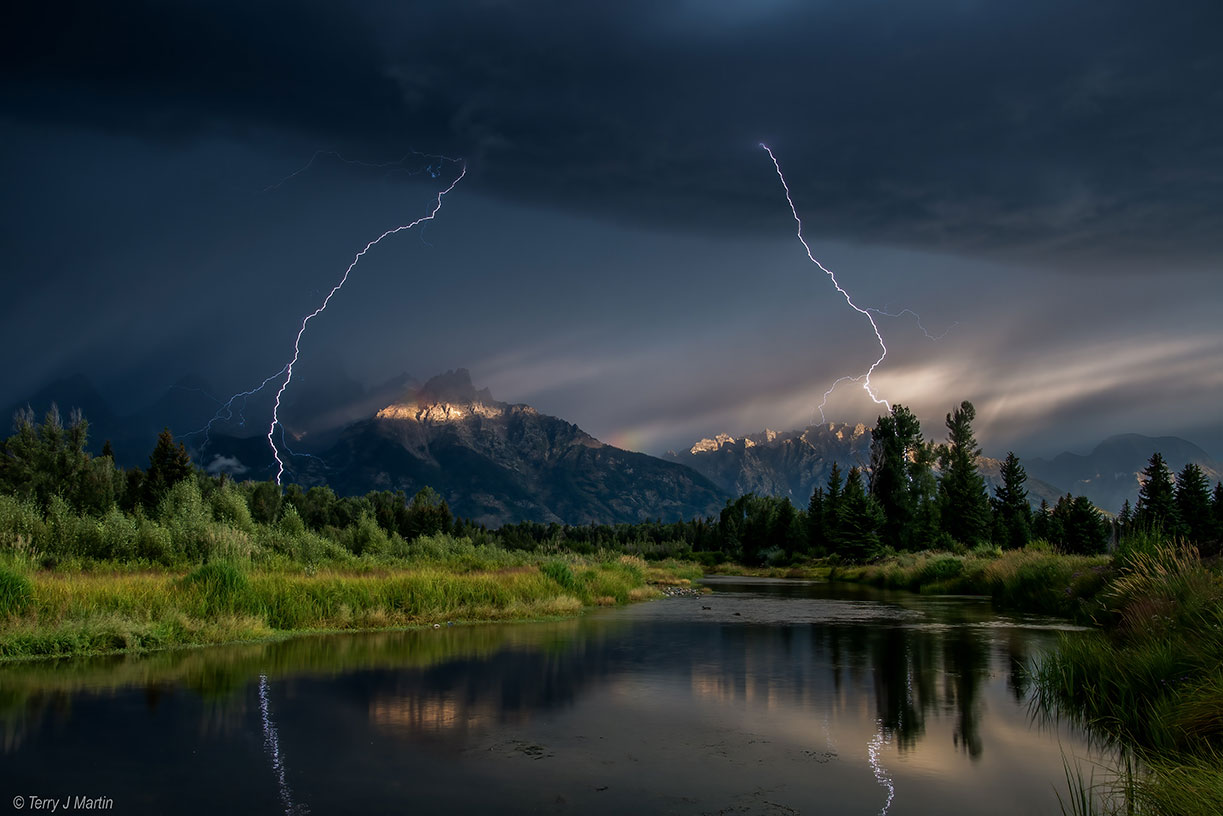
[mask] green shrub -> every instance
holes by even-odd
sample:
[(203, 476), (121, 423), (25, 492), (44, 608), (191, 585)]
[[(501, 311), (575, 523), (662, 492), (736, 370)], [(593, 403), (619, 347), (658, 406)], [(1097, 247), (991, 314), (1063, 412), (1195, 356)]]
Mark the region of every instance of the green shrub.
[(254, 524), (249, 507), (245, 498), (234, 483), (227, 481), (223, 486), (213, 491), (209, 497), (208, 502), (212, 516), (217, 521), (238, 529), (249, 534), (254, 531)]
[(41, 513), (32, 501), (19, 499), (12, 495), (0, 494), (0, 548), (14, 546), (19, 538), (27, 542), (38, 541), (46, 535), (45, 524)]

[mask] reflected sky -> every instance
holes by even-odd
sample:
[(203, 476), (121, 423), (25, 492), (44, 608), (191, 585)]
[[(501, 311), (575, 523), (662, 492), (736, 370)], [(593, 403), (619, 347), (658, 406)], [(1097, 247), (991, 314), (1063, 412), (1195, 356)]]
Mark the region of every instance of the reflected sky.
[(4, 795), (106, 795), (124, 812), (288, 812), (539, 813), (888, 813), (973, 812), (986, 800), (998, 814), (1059, 813), (1056, 791), (1064, 784), (1062, 757), (1091, 757), (1082, 733), (1032, 720), (1025, 667), (1068, 626), (1050, 619), (997, 616), (984, 599), (936, 598), (814, 583), (712, 579), (713, 594), (603, 610), (572, 621), (304, 638), (278, 643), (124, 658), (8, 666), (0, 671), (0, 716), (4, 725)]

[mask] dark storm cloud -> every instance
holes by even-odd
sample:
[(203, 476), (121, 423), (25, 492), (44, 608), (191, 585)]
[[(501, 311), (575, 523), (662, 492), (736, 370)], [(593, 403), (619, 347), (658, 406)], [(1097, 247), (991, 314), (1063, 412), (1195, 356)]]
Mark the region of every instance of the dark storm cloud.
[(767, 138), (778, 149), (812, 233), (976, 254), (1026, 253), (1063, 266), (1091, 266), (1129, 254), (1198, 263), (1221, 247), (1216, 215), (1223, 201), (1223, 59), (1217, 46), (1223, 7), (1213, 0), (1175, 4), (1095, 2), (859, 2), (508, 3), (487, 1), (440, 4), (196, 3), (29, 4), (7, 23), (0, 50), (2, 104), (10, 117), (113, 129), (165, 141), (238, 133), (271, 140), (287, 136), (372, 157), (397, 157), (407, 145), (470, 157), (473, 184), (499, 197), (665, 228), (779, 230), (777, 191), (755, 142)]

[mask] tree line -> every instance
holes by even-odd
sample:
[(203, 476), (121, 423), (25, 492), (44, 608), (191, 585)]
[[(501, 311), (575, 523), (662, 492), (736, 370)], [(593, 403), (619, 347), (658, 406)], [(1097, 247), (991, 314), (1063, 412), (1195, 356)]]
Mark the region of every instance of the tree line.
[(872, 428), (869, 467), (844, 470), (835, 462), (826, 483), (814, 489), (806, 508), (796, 508), (788, 498), (748, 494), (727, 502), (717, 517), (674, 522), (574, 525), (521, 522), (492, 530), (453, 515), (443, 498), (427, 487), (410, 498), (399, 490), (340, 497), (329, 488), (233, 480), (224, 475), (212, 476), (194, 467), (184, 446), (164, 429), (150, 455), (148, 468), (118, 468), (108, 442), (97, 457), (88, 452), (88, 422), (76, 411), (64, 422), (54, 405), (40, 424), (28, 410), (15, 415), (13, 435), (0, 444), (0, 491), (43, 514), (73, 512), (85, 518), (124, 516), (138, 526), (146, 519), (174, 517), (174, 500), (208, 507), (214, 522), (238, 518), (244, 523), (307, 531), (356, 555), (386, 551), (392, 541), (410, 542), (423, 536), (447, 534), (509, 549), (557, 548), (586, 553), (610, 549), (648, 557), (695, 556), (707, 561), (732, 560), (747, 564), (786, 563), (815, 556), (857, 564), (897, 552), (927, 550), (959, 551), (1019, 548), (1038, 538), (1067, 553), (1101, 553), (1120, 536), (1145, 533), (1188, 540), (1213, 553), (1223, 535), (1223, 484), (1212, 490), (1199, 466), (1190, 464), (1174, 477), (1160, 454), (1154, 454), (1144, 472), (1137, 506), (1124, 505), (1116, 519), (1109, 519), (1085, 497), (1063, 496), (1051, 507), (1045, 502), (1033, 510), (1025, 485), (1027, 472), (1012, 451), (1002, 463), (1000, 483), (991, 494), (979, 467), (980, 451), (972, 427), (976, 410), (966, 401), (946, 415), (944, 442), (924, 439), (918, 419), (903, 405), (893, 406)]

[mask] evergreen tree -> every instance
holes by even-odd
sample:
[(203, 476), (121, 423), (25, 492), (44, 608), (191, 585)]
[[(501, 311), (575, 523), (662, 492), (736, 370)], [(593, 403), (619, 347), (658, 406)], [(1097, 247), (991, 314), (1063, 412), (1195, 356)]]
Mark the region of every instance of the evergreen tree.
[(1052, 540), (1051, 535), (1051, 511), (1046, 500), (1042, 498), (1041, 503), (1033, 518), (1032, 530), (1034, 539), (1039, 539), (1047, 542)]
[(823, 524), (826, 546), (831, 550), (835, 548), (836, 532), (839, 524), (843, 501), (843, 479), (841, 470), (838, 463), (834, 461), (827, 482), (827, 491), (823, 504)]
[(1182, 532), (1191, 542), (1200, 543), (1210, 540), (1213, 536), (1213, 522), (1210, 490), (1207, 478), (1197, 464), (1189, 463), (1177, 474), (1174, 493), (1174, 501)]
[(1133, 527), (1133, 511), (1130, 503), (1127, 498), (1123, 503), (1122, 507), (1113, 524), (1114, 534), (1114, 540), (1119, 541), (1130, 532)]
[(115, 460), (115, 454), (111, 442), (108, 438), (104, 443), (101, 452), (101, 456), (111, 458), (112, 462)]
[(1142, 529), (1175, 535), (1179, 532), (1174, 497), (1174, 489), (1171, 471), (1160, 453), (1156, 452), (1152, 455), (1147, 466), (1140, 475), (1139, 498), (1135, 513), (1135, 525)]
[(919, 500), (913, 488), (913, 464), (923, 446), (919, 421), (907, 408), (899, 404), (892, 407), (890, 414), (878, 417), (876, 427), (872, 430), (870, 494), (882, 509), (884, 521), (879, 535), (883, 544), (898, 549), (912, 549)]
[(995, 542), (1008, 548), (1023, 548), (1031, 539), (1031, 509), (1028, 499), (1028, 494), (1024, 484), (1027, 478), (1025, 470), (1014, 452), (1009, 452), (1001, 467), (1002, 484), (998, 486), (992, 503), (1000, 535)]
[(834, 536), (834, 547), (839, 555), (849, 561), (862, 562), (876, 555), (880, 545), (879, 530), (883, 523), (883, 514), (877, 502), (865, 492), (860, 468), (854, 467), (848, 472), (840, 504)]
[(816, 487), (813, 491), (809, 504), (806, 518), (807, 528), (807, 550), (814, 555), (823, 555), (826, 549), (826, 535), (824, 523), (825, 513), (825, 495), (823, 487)]
[(172, 486), (192, 475), (193, 470), (189, 454), (181, 442), (175, 444), (173, 436), (167, 427), (160, 434), (156, 445), (149, 458), (150, 464), (143, 482), (145, 505), (154, 508)]
[(910, 467), (910, 488), (916, 507), (916, 513), (909, 538), (911, 549), (925, 549), (931, 546), (940, 533), (941, 523), (938, 480), (933, 467), (937, 461), (937, 446), (931, 441), (918, 447), (914, 452)]
[(985, 482), (978, 469), (977, 461), (981, 453), (972, 430), (972, 422), (975, 418), (975, 410), (971, 402), (965, 401), (959, 407), (947, 415), (948, 441), (940, 450), (939, 462), (942, 473), (939, 484), (942, 526), (944, 531), (963, 544), (974, 546), (987, 540), (990, 528), (989, 503)]
[(1106, 551), (1109, 535), (1108, 525), (1101, 513), (1085, 496), (1073, 497), (1069, 494), (1059, 499), (1052, 512), (1051, 525), (1057, 538), (1053, 542), (1061, 551), (1073, 554), (1098, 554)]
[(1214, 530), (1213, 537), (1215, 541), (1223, 541), (1223, 482), (1216, 482), (1216, 486), (1213, 492), (1212, 501), (1212, 513), (1214, 521)]

